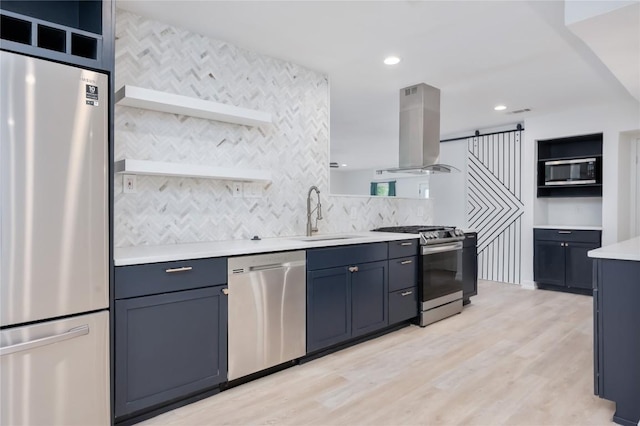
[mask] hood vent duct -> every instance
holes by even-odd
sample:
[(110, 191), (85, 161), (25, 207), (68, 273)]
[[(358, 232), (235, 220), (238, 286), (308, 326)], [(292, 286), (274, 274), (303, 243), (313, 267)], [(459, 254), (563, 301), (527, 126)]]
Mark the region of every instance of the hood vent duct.
[(384, 172), (393, 173), (404, 173), (415, 174), (460, 172), (460, 170), (452, 166), (438, 163), (440, 152), (440, 89), (422, 83), (417, 85), (400, 89), (399, 152), (399, 167), (377, 170), (378, 175)]

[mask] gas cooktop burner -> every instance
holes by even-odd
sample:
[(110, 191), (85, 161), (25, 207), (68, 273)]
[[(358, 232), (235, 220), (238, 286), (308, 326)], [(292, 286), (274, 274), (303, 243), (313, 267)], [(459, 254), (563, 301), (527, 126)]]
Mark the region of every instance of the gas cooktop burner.
[(415, 225), (411, 226), (381, 227), (372, 231), (403, 233), (420, 234), (421, 245), (428, 245), (454, 241), (459, 241), (464, 239), (464, 232), (460, 229), (450, 226), (438, 226)]

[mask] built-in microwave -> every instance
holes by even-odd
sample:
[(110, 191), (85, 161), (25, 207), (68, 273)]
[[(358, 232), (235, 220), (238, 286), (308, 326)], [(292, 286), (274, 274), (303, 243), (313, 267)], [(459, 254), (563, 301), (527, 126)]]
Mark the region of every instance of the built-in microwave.
[(592, 157), (588, 158), (568, 159), (544, 161), (544, 186), (570, 185), (580, 185), (597, 184), (601, 183), (599, 169), (598, 158)]

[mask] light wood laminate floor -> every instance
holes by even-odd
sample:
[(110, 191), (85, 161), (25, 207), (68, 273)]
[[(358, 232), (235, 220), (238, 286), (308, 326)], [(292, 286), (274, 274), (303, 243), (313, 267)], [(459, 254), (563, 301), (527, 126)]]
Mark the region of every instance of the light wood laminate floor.
[(539, 290), (525, 290), (513, 285), (480, 281), (478, 294), (461, 314), (424, 328), (412, 326), (313, 361), (234, 388), (209, 398), (148, 420), (145, 425), (521, 425), (609, 425), (615, 405), (593, 395), (592, 297)]

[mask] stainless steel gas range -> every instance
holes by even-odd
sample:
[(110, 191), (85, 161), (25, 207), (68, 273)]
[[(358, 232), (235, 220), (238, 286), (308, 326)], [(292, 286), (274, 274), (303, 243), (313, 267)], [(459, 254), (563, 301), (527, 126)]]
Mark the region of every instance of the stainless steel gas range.
[(420, 235), (421, 253), (419, 265), (420, 277), (419, 283), (420, 311), (419, 323), (422, 327), (461, 312), (463, 307), (462, 254), (464, 235), (463, 231), (454, 227), (440, 226), (416, 226), (385, 227), (372, 230), (374, 231), (416, 234)]

